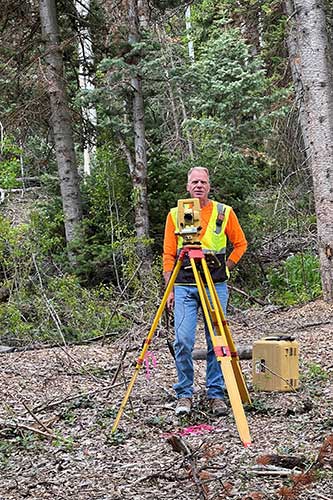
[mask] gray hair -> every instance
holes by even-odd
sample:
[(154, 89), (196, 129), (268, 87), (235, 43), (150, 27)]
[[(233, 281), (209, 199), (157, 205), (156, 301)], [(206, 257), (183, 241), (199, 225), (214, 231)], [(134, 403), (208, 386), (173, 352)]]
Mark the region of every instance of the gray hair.
[(204, 167), (197, 166), (192, 168), (188, 171), (187, 177), (189, 182), (189, 179), (192, 173), (197, 170), (200, 171), (205, 172), (207, 175), (209, 181), (209, 173), (208, 169)]

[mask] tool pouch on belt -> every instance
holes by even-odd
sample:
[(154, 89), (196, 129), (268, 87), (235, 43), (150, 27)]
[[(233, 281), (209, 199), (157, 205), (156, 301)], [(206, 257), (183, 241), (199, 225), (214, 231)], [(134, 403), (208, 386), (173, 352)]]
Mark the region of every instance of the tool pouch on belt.
[(221, 263), (217, 256), (216, 256), (214, 252), (209, 252), (205, 253), (205, 259), (208, 267), (210, 271), (211, 272), (220, 268), (222, 264)]
[[(205, 257), (213, 282), (216, 283), (226, 281), (228, 277), (226, 269), (225, 254), (216, 254), (212, 252), (208, 253), (205, 253)], [(195, 284), (195, 280), (189, 258), (186, 255), (181, 267), (176, 280), (176, 284), (182, 283), (185, 284)], [(198, 264), (197, 267), (203, 279), (204, 283), (206, 282), (203, 272), (201, 268), (201, 264)]]
[(226, 263), (225, 254), (217, 254), (211, 253), (213, 254), (207, 253), (209, 254), (205, 254), (206, 261), (211, 274), (212, 279), (214, 283), (226, 281), (229, 277), (227, 273), (226, 267)]

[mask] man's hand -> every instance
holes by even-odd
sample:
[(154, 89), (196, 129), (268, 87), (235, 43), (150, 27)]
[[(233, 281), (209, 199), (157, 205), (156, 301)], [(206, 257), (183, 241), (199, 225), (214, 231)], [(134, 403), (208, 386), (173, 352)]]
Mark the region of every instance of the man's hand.
[(227, 259), (226, 264), (226, 265), (228, 268), (230, 272), (235, 266), (236, 265), (233, 260), (229, 259)]
[(167, 302), (167, 307), (168, 311), (172, 311), (174, 307), (174, 291), (171, 291), (168, 297)]

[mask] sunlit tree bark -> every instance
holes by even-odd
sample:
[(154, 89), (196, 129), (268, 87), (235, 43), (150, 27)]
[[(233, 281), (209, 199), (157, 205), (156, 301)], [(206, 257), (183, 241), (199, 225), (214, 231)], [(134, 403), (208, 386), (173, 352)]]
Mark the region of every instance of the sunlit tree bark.
[[(78, 27), (79, 33), (78, 51), (79, 59), (79, 84), (81, 89), (87, 91), (95, 89), (90, 73), (90, 70), (94, 61), (94, 57), (90, 33), (85, 23), (83, 27), (80, 22)], [(95, 130), (97, 123), (97, 113), (94, 105), (82, 104), (82, 113), (84, 121), (85, 134), (84, 157), (84, 175), (90, 175), (93, 162), (96, 150), (96, 135)], [(90, 0), (76, 0), (74, 4), (79, 17), (86, 22), (90, 7)]]
[(316, 213), (319, 254), (324, 300), (333, 301), (333, 69), (330, 42), (327, 33), (327, 22), (325, 14), (325, 4), (323, 0), (286, 0), (286, 6), (291, 26), (291, 38), (289, 42), (289, 48), (294, 80), (298, 98), (301, 102), (301, 125), (305, 143), (307, 160), (312, 172)]

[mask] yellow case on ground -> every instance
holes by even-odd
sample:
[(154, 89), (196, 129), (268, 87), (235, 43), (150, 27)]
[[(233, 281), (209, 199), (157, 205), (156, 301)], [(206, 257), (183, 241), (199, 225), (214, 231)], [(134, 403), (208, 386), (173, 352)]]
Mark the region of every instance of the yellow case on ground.
[(254, 342), (253, 346), (252, 359), (253, 385), (255, 389), (262, 391), (281, 391), (283, 392), (292, 391), (299, 388), (299, 371), (298, 367), (299, 351), (298, 342), (292, 338), (287, 336), (276, 336), (274, 337), (268, 337)]

